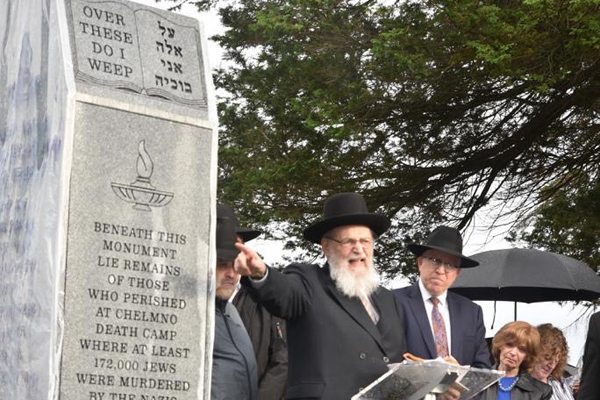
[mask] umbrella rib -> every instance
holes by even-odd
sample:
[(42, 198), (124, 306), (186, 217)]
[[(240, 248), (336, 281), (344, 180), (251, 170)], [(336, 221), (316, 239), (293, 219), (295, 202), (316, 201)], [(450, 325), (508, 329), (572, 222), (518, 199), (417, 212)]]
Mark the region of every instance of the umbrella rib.
[(577, 293), (578, 289), (575, 280), (573, 277), (571, 269), (567, 267), (567, 264), (561, 260), (559, 256), (554, 253), (551, 253), (559, 262), (562, 266), (563, 265), (570, 279), (570, 284), (571, 290), (575, 290)]

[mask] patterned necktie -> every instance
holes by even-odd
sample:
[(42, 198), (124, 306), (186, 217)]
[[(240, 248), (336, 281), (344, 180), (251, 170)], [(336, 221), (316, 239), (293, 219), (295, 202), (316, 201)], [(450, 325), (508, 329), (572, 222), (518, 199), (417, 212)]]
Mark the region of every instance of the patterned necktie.
[(360, 299), (368, 314), (371, 319), (375, 325), (377, 325), (379, 318), (377, 311), (375, 309), (370, 301), (367, 296), (362, 295), (361, 294)]
[(435, 297), (431, 297), (430, 300), (433, 304), (432, 317), (433, 330), (437, 353), (438, 357), (447, 357), (449, 354), (448, 347), (448, 343), (444, 320), (439, 310), (438, 305), (440, 301)]

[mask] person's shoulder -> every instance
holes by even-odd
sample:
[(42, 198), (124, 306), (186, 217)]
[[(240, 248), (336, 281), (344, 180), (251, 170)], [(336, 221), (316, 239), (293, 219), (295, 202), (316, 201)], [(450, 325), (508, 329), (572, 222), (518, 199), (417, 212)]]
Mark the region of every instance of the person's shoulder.
[(283, 272), (300, 270), (305, 271), (312, 271), (321, 268), (320, 266), (316, 264), (300, 263), (292, 263), (288, 265), (282, 270), (285, 271)]
[(413, 284), (408, 286), (400, 288), (393, 289), (392, 292), (395, 298), (400, 301), (407, 299), (413, 296), (417, 293), (421, 294), (420, 293), (417, 284)]
[(463, 306), (463, 307), (467, 307), (475, 309), (480, 308), (480, 306), (468, 298), (459, 294), (456, 293), (451, 290), (448, 290), (448, 297), (450, 300)]
[(553, 391), (560, 391), (562, 392), (571, 390), (570, 386), (567, 384), (564, 378), (558, 379), (554, 378), (553, 376), (549, 376), (548, 379), (548, 384), (552, 387)]
[(417, 285), (413, 284), (411, 285), (399, 288), (394, 289), (393, 288), (392, 293), (400, 295), (408, 295), (408, 294), (413, 292), (416, 286)]
[(462, 295), (456, 293), (451, 290), (448, 290), (448, 297), (452, 298), (455, 301), (467, 304), (475, 304), (473, 301)]
[(314, 277), (323, 272), (324, 267), (322, 267), (316, 264), (300, 263), (291, 263), (283, 269), (283, 274), (298, 274), (307, 277)]
[(519, 381), (517, 385), (527, 390), (539, 392), (547, 395), (552, 393), (552, 386), (532, 377), (528, 372), (522, 372), (519, 377)]
[(376, 290), (375, 293), (379, 296), (387, 298), (393, 298), (392, 290), (388, 289), (381, 285), (379, 285)]

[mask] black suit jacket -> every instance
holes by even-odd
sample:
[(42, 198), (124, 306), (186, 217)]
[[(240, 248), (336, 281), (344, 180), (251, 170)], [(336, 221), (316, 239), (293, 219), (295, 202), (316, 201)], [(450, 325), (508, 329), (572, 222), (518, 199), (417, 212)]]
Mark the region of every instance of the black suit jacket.
[(589, 327), (584, 349), (583, 362), (583, 367), (581, 377), (580, 389), (576, 400), (596, 400), (600, 399), (600, 311), (591, 316), (589, 323)]
[[(362, 388), (366, 386), (388, 370), (387, 364), (401, 361), (406, 348), (401, 311), (396, 306), (391, 292), (381, 286), (370, 298), (380, 317), (377, 326), (372, 322), (360, 300), (344, 296), (336, 287), (330, 276), (328, 265), (322, 268), (316, 265), (292, 264), (282, 273), (274, 269), (269, 269), (268, 277), (260, 289), (251, 289), (252, 296), (259, 301), (273, 314), (285, 319), (287, 323), (289, 366), (286, 399), (311, 399), (348, 400)], [(252, 288), (248, 278), (243, 278), (242, 285)]]
[[(491, 368), (491, 357), (488, 346), (485, 340), (485, 329), (481, 307), (464, 297), (448, 291), (447, 300), (449, 310), (451, 331), (451, 355), (462, 365), (468, 365), (480, 368)], [(395, 300), (403, 312), (405, 329), (408, 351), (417, 356), (427, 359), (432, 359), (437, 357), (433, 335), (424, 304), (418, 284), (394, 290)]]

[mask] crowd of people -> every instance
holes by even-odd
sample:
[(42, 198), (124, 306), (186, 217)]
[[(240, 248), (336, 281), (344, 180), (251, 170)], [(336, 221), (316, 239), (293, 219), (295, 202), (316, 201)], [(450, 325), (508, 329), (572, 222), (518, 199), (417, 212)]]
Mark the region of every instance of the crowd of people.
[[(454, 364), (503, 371), (503, 377), (478, 395), (481, 400), (600, 400), (599, 364), (600, 312), (592, 316), (585, 348), (581, 380), (572, 387), (562, 379), (568, 354), (567, 342), (561, 330), (548, 323), (535, 327), (524, 321), (509, 322), (492, 338), (491, 347), (486, 343), (482, 309), (470, 300), (448, 290), (464, 268), (475, 268), (479, 263), (463, 254), (463, 240), (458, 230), (445, 226), (436, 227), (423, 244), (412, 244), (407, 247), (416, 257), (420, 280), (415, 285), (390, 291), (379, 284), (373, 257), (373, 242), (390, 227), (391, 220), (383, 215), (369, 212), (363, 197), (356, 193), (340, 193), (327, 198), (322, 217), (303, 231), (304, 239), (319, 245), (326, 261), (324, 265), (293, 263), (281, 271), (266, 265), (262, 258), (248, 243), (262, 232), (241, 227), (231, 207), (220, 204), (217, 209), (217, 249), (215, 331), (211, 397), (215, 400), (241, 400), (316, 399), (347, 400), (388, 371), (388, 366), (410, 357), (425, 359), (441, 358)], [(441, 393), (427, 395), (442, 400), (459, 400), (462, 388), (453, 384)]]

